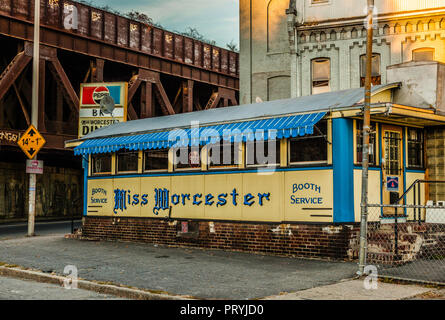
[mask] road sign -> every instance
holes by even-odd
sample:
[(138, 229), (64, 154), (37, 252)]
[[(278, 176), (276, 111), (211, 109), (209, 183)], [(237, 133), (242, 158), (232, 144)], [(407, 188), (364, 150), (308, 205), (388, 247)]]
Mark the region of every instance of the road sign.
[[(127, 115), (127, 105), (128, 83), (124, 82), (110, 83), (87, 83), (81, 84), (79, 117), (78, 138), (80, 138), (92, 132), (97, 129), (117, 123), (126, 121)], [(114, 103), (114, 109), (112, 113), (105, 113), (101, 106), (101, 101), (106, 97), (111, 97)]]
[(43, 174), (43, 161), (35, 160), (27, 160), (26, 163), (26, 173), (33, 174)]
[(386, 187), (387, 191), (394, 192), (399, 192), (399, 177), (395, 176), (388, 176), (387, 178)]
[(33, 125), (31, 125), (18, 142), (19, 147), (21, 148), (28, 157), (28, 158), (32, 160), (46, 143), (46, 141)]

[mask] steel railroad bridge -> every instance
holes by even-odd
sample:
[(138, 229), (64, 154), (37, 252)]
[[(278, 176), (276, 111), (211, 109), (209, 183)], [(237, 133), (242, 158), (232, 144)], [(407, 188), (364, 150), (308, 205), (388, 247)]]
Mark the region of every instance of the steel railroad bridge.
[[(72, 1), (58, 0), (41, 0), (41, 38), (38, 122), (38, 129), (48, 142), (39, 155), (39, 159), (45, 161), (45, 174), (38, 176), (36, 216), (54, 217), (76, 215), (83, 211), (81, 203), (83, 184), (80, 158), (74, 157), (72, 151), (64, 150), (64, 141), (77, 138), (80, 83), (89, 82), (107, 82), (124, 81), (129, 83), (128, 100), (128, 119), (131, 120), (236, 105), (238, 100), (239, 78), (238, 53), (214, 46), (112, 13)], [(26, 219), (27, 211), (28, 180), (25, 173), (25, 156), (17, 146), (17, 140), (31, 123), (31, 112), (34, 0), (0, 0), (0, 219)]]
[[(112, 13), (72, 1), (56, 0), (41, 0), (41, 41), (38, 128), (48, 141), (45, 149), (62, 150), (64, 141), (75, 138), (77, 133), (80, 82), (101, 82), (124, 81), (129, 82), (128, 103), (128, 116), (129, 120), (214, 108), (221, 106), (237, 105), (239, 85), (238, 53), (214, 46)], [(32, 53), (34, 0), (0, 0), (0, 71), (0, 133), (0, 145), (11, 144), (10, 136), (24, 131), (30, 123), (31, 105)]]

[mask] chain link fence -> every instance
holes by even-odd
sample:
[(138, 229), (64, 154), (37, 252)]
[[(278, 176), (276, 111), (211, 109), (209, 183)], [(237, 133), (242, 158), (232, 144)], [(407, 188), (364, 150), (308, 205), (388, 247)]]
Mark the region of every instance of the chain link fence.
[(429, 202), (427, 206), (417, 205), (368, 205), (367, 239), (367, 265), (373, 265), (377, 267), (379, 276), (400, 279), (445, 284), (445, 204)]

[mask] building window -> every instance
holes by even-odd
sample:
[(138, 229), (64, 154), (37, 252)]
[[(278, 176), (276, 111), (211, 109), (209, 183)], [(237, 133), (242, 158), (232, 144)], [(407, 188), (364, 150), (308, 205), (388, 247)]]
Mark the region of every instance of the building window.
[[(362, 164), (363, 158), (363, 122), (357, 120), (356, 123), (357, 124), (356, 129), (356, 146), (357, 164)], [(377, 160), (376, 153), (377, 148), (376, 143), (376, 124), (371, 122), (371, 127), (369, 145), (369, 165), (373, 166), (377, 165), (376, 158)]]
[(246, 165), (251, 166), (267, 166), (265, 165), (275, 166), (280, 164), (280, 154), (281, 156), (280, 147), (280, 140), (273, 140), (271, 141), (254, 141), (246, 143)]
[(99, 154), (97, 155), (93, 155), (91, 156), (92, 166), (92, 171), (91, 169), (92, 174), (111, 174), (112, 172), (112, 156), (108, 154)]
[(239, 143), (230, 143), (225, 141), (219, 144), (213, 144), (207, 145), (209, 165), (210, 168), (220, 168), (225, 167), (229, 168), (232, 167), (236, 167), (240, 164), (239, 161)]
[(414, 50), (413, 49), (412, 56), (412, 60), (415, 61), (434, 61), (435, 51), (433, 48), (422, 48)]
[(144, 154), (144, 171), (164, 171), (168, 170), (168, 150), (166, 149), (164, 150), (156, 150), (146, 151)]
[(326, 4), (330, 2), (330, 0), (311, 0), (311, 4)]
[(323, 163), (327, 163), (327, 121), (320, 121), (314, 128), (314, 134), (301, 137), (293, 138), (289, 140), (289, 163), (302, 165), (304, 164)]
[(174, 150), (174, 157), (175, 169), (188, 169), (197, 170), (201, 168), (201, 153), (202, 147), (186, 147), (182, 148), (178, 148)]
[(317, 94), (331, 91), (330, 90), (330, 59), (326, 58), (320, 58), (312, 60), (312, 94)]
[(124, 173), (137, 172), (138, 170), (139, 156), (139, 152), (138, 151), (134, 151), (128, 152), (124, 151), (122, 152), (118, 152), (117, 155), (117, 169), (118, 173)]
[[(373, 85), (380, 85), (381, 83), (381, 59), (380, 54), (375, 54), (375, 52), (372, 56), (371, 83)], [(360, 83), (361, 87), (364, 87), (365, 83), (366, 73), (366, 55), (362, 55), (361, 57), (360, 55), (360, 76), (361, 74)]]
[(418, 129), (410, 128), (408, 131), (408, 168), (424, 168), (424, 134), (422, 129)]

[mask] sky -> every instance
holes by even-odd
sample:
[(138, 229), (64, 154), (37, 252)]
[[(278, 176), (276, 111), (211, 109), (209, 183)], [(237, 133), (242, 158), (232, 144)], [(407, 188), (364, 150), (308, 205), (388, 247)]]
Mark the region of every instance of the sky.
[(189, 27), (196, 28), (205, 38), (216, 41), (217, 45), (224, 47), (232, 41), (237, 44), (239, 43), (239, 0), (186, 0), (184, 1), (172, 0), (91, 0), (94, 5), (99, 6), (103, 6), (107, 5), (116, 10), (123, 13), (135, 10), (147, 14), (155, 22), (172, 31), (184, 31)]

